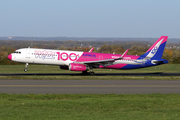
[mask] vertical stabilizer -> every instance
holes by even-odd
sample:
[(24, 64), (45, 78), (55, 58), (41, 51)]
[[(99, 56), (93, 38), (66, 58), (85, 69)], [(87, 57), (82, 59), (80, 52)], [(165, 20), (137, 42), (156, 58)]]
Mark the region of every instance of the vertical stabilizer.
[(140, 59), (141, 58), (145, 58), (146, 56), (146, 58), (161, 59), (165, 46), (168, 38), (168, 36), (161, 36), (148, 50), (145, 54), (141, 55)]

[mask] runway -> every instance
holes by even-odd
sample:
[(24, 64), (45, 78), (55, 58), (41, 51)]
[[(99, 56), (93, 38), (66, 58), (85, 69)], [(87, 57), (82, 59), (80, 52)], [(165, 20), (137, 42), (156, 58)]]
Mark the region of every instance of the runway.
[[(93, 75), (98, 76), (180, 76), (180, 73), (167, 73), (159, 72), (156, 72), (152, 73), (96, 73)], [(44, 75), (49, 76), (59, 76), (63, 75), (72, 76), (84, 76), (83, 74), (79, 73), (0, 73), (0, 76), (34, 76), (32, 75), (41, 76), (46, 76)]]
[(166, 94), (171, 93), (175, 93), (180, 94), (180, 81), (176, 80), (0, 80), (0, 93), (6, 93), (27, 94), (31, 93), (38, 94), (50, 94), (54, 93), (59, 94), (86, 94), (90, 93), (97, 94), (109, 94), (113, 93), (118, 94), (142, 94), (159, 93)]

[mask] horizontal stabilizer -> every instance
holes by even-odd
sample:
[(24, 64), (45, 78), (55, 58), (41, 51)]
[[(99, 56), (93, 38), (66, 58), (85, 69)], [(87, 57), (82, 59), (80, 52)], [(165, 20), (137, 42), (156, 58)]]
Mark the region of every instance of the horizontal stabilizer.
[(151, 63), (153, 64), (157, 64), (158, 65), (168, 63), (169, 61), (165, 59), (160, 59), (162, 60), (152, 60)]

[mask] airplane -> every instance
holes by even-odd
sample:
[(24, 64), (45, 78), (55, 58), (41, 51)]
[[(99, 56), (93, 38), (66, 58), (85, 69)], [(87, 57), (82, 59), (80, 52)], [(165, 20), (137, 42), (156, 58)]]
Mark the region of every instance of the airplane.
[(94, 75), (93, 68), (97, 68), (118, 69), (134, 69), (155, 66), (168, 63), (168, 60), (164, 59), (162, 59), (162, 55), (168, 38), (168, 36), (161, 36), (147, 51), (147, 52), (142, 55), (139, 56), (135, 55), (127, 55), (128, 49), (121, 55), (122, 54), (98, 53), (92, 52), (93, 48), (88, 52), (77, 51), (59, 50), (45, 49), (29, 48), (31, 47), (19, 49), (9, 55), (8, 54), (8, 59), (16, 62), (25, 63), (25, 67), (24, 71), (27, 72), (28, 70), (27, 68), (29, 64), (37, 64), (54, 65), (58, 65), (61, 69), (73, 71), (81, 71), (83, 75), (84, 74), (89, 74)]

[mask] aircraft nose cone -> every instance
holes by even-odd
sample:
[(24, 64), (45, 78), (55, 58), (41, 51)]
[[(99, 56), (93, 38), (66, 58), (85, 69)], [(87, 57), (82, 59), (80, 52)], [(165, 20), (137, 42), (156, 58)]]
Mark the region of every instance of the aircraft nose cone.
[(12, 54), (8, 55), (8, 59), (11, 60), (12, 60), (12, 55), (10, 55)]

